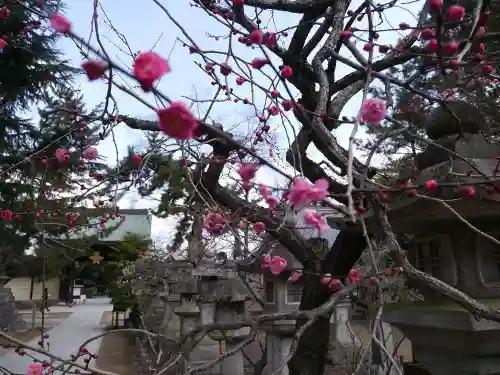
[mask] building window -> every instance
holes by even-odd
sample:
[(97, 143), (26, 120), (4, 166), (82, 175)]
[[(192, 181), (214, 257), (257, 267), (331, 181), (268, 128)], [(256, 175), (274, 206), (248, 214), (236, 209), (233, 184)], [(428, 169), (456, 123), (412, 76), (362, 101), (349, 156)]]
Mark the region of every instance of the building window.
[(442, 260), (440, 256), (439, 245), (438, 241), (432, 239), (429, 241), (421, 242), (416, 244), (417, 258), (418, 270), (428, 273), (436, 277), (440, 277), (442, 274)]
[[(500, 246), (481, 235), (476, 235), (476, 248), (478, 252), (479, 259), (478, 263), (480, 268), (481, 281), (486, 285), (500, 285)], [(500, 233), (492, 233), (490, 235), (497, 239), (500, 239)]]
[(302, 294), (302, 287), (297, 285), (292, 284), (288, 284), (287, 286), (286, 301), (284, 301), (288, 304), (298, 304), (301, 302)]
[(439, 235), (417, 240), (413, 244), (415, 267), (421, 271), (429, 274), (451, 285), (456, 284), (457, 280), (456, 279), (455, 264), (450, 242), (448, 237), (445, 235)]
[(270, 281), (268, 281), (266, 282), (265, 291), (265, 298), (267, 303), (274, 303), (276, 302), (275, 291), (275, 286), (274, 282)]

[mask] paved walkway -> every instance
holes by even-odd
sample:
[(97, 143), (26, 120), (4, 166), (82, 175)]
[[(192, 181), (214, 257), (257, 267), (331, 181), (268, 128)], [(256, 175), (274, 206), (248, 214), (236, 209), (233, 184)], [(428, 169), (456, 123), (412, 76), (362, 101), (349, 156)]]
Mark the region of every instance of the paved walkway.
[[(70, 355), (76, 353), (82, 343), (86, 340), (102, 332), (102, 330), (99, 326), (103, 312), (113, 310), (108, 298), (96, 298), (87, 300), (87, 303), (83, 305), (76, 305), (71, 308), (64, 306), (57, 306), (51, 307), (51, 311), (56, 312), (72, 312), (72, 314), (60, 324), (49, 331), (49, 335), (50, 351), (56, 355), (65, 359), (69, 359)], [(33, 361), (27, 356), (18, 356), (12, 349), (7, 353), (0, 356), (0, 366), (5, 368), (14, 373), (19, 374), (26, 374), (29, 365)], [(90, 352), (95, 353), (100, 348), (101, 338), (88, 343), (87, 347)], [(38, 337), (29, 342), (30, 345), (38, 347), (37, 343), (39, 339)], [(38, 354), (36, 358), (45, 359)], [(79, 361), (82, 365), (84, 361)]]

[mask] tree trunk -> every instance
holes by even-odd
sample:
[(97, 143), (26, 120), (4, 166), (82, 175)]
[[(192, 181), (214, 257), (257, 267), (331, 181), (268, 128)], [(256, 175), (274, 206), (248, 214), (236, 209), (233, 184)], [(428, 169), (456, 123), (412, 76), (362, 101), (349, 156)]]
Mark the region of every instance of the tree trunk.
[[(307, 329), (300, 339), (297, 351), (289, 363), (289, 375), (323, 375), (330, 343), (330, 328), (329, 317), (320, 318), (308, 329)], [(358, 259), (366, 246), (366, 242), (363, 236), (357, 231), (344, 230), (339, 233), (334, 244), (324, 259), (304, 266), (304, 271), (314, 272), (329, 273), (334, 277), (343, 279)], [(331, 291), (325, 286), (319, 283), (319, 276), (304, 273), (304, 291), (300, 306), (300, 310), (307, 310), (318, 307), (325, 303), (331, 295)], [(297, 327), (303, 326), (304, 321), (297, 321)]]
[[(329, 344), (329, 317), (319, 318), (309, 329), (307, 329), (300, 339), (296, 353), (289, 363), (289, 369), (290, 375), (323, 375)], [(300, 310), (307, 310), (321, 305), (326, 302), (330, 295), (326, 287), (320, 284), (317, 276), (313, 275), (305, 275), (304, 294), (300, 306)], [(304, 321), (300, 321), (296, 323), (298, 327), (303, 325)]]
[(203, 206), (201, 201), (196, 201), (193, 206), (193, 220), (191, 232), (188, 238), (188, 246), (187, 250), (188, 256), (188, 260), (191, 261), (197, 262), (203, 257), (204, 253), (202, 242), (203, 221), (202, 210)]

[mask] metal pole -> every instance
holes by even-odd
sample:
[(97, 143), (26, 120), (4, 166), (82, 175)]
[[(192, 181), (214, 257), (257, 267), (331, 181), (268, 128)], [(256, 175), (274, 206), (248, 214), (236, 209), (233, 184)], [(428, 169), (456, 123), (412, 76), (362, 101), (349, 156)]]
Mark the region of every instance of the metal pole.
[(35, 331), (36, 329), (36, 300), (33, 300), (32, 303), (32, 331)]
[(44, 240), (43, 235), (41, 232), (40, 237), (40, 249), (43, 253), (43, 262), (42, 285), (42, 306), (41, 327), (40, 332), (41, 336), (40, 340), (42, 344), (42, 349), (44, 346), (44, 333), (45, 313), (45, 308), (48, 307), (44, 305), (48, 302), (48, 296), (47, 294), (47, 298), (44, 298), (46, 282), (46, 264), (47, 260), (43, 245)]

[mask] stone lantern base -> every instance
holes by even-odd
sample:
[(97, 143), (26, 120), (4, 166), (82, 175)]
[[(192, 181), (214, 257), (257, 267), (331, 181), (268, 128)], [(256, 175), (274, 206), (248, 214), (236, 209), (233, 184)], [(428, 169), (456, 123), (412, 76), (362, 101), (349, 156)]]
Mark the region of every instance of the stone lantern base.
[(14, 298), (12, 292), (9, 287), (5, 285), (9, 279), (4, 276), (0, 276), (0, 330), (4, 331), (13, 330), (24, 328), (22, 317), (17, 311), (15, 304)]
[(293, 320), (281, 320), (272, 322), (262, 325), (262, 327), (266, 333), (267, 362), (263, 372), (264, 375), (289, 375), (288, 365), (282, 366), (282, 365), (289, 355), (291, 346), (296, 329), (296, 322)]
[[(500, 375), (500, 324), (482, 319), (478, 321), (466, 310), (455, 304), (443, 304), (414, 303), (410, 304), (387, 304), (383, 319), (387, 322), (397, 326), (412, 343), (414, 360), (424, 365), (432, 375)], [(481, 302), (493, 307), (500, 307), (500, 299), (491, 299)]]

